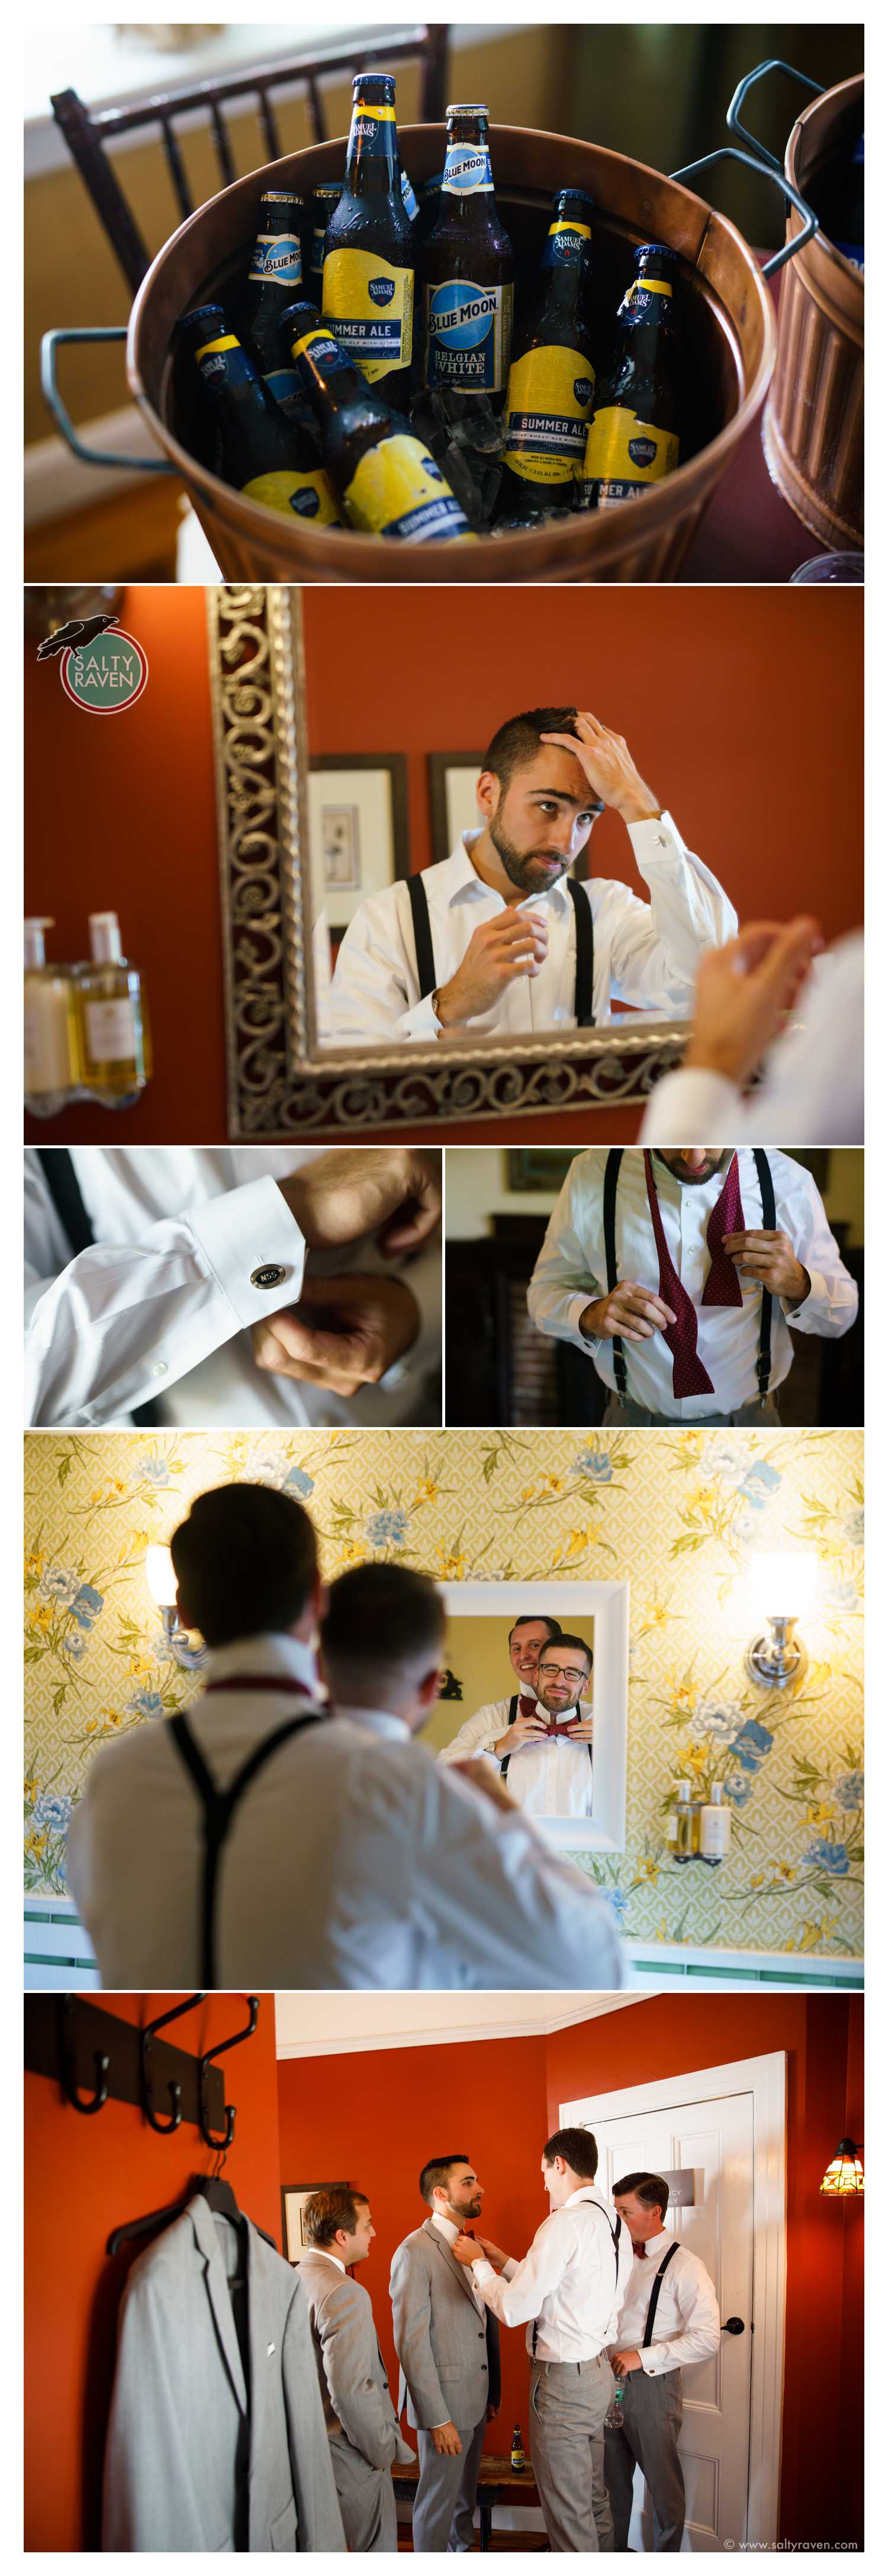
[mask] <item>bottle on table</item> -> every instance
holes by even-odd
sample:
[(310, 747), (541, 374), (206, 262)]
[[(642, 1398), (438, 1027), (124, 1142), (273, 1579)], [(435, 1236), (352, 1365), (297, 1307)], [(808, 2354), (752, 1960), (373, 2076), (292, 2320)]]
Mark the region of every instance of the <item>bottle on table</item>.
[(431, 390), (486, 394), (495, 409), (502, 409), (508, 379), (512, 331), (514, 259), (511, 241), (500, 221), (495, 200), (486, 105), (451, 105), (447, 110), (447, 149), (438, 217), (426, 241), (422, 265), (425, 321), (424, 378)]
[(469, 526), (437, 463), (400, 415), (383, 407), (378, 388), (367, 387), (362, 373), (311, 306), (296, 304), (281, 318), (281, 338), (296, 367), (312, 405), (322, 441), (325, 466), (349, 524), (363, 531), (412, 541), (469, 539)]
[(212, 304), (185, 314), (177, 330), (191, 347), (205, 393), (215, 415), (220, 442), (221, 477), (248, 498), (284, 514), (290, 512), (318, 526), (341, 524), (334, 493), (311, 432), (283, 413), (251, 357), (228, 326), (223, 308)]
[(270, 189), (260, 199), (259, 228), (251, 257), (247, 293), (241, 317), (241, 335), (275, 401), (286, 411), (299, 391), (295, 370), (280, 365), (277, 325), (281, 311), (303, 292), (301, 233), (305, 218), (305, 202), (298, 194)]
[(513, 2431), (511, 2449), (511, 2466), (514, 2473), (522, 2473), (526, 2467), (526, 2458), (524, 2449), (520, 2423), (516, 2423)]
[(677, 357), (672, 283), (678, 266), (677, 255), (662, 244), (647, 243), (635, 252), (636, 274), (618, 310), (616, 325), (616, 348), (612, 366), (596, 386), (594, 406), (588, 430), (583, 475), (585, 496), (590, 506), (605, 507), (636, 495), (675, 470), (679, 463)]
[(353, 105), (344, 186), (325, 235), (322, 316), (350, 361), (361, 368), (370, 383), (384, 383), (385, 396), (398, 408), (408, 407), (413, 343), (415, 256), (412, 223), (403, 199), (395, 111), (395, 80), (390, 74), (358, 75), (353, 82)]
[(78, 1081), (76, 1027), (72, 973), (67, 965), (45, 961), (45, 932), (55, 926), (52, 917), (27, 917), (24, 924), (24, 1097), (26, 1109), (42, 1119), (56, 1116), (76, 1091)]
[(107, 1107), (124, 1108), (135, 1103), (151, 1076), (152, 1062), (147, 1007), (138, 968), (123, 955), (117, 913), (108, 911), (89, 915), (91, 960), (74, 966), (73, 977), (80, 1093)]
[(559, 507), (570, 508), (583, 475), (587, 428), (594, 396), (593, 328), (590, 308), (592, 199), (582, 190), (564, 189), (556, 193), (535, 303), (513, 345), (504, 416), (505, 435), (502, 507), (530, 514)]

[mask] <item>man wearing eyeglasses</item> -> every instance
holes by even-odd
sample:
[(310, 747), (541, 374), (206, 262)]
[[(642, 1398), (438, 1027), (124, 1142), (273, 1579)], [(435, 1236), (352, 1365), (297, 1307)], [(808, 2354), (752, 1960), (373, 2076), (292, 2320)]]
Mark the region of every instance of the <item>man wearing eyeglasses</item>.
[(440, 1758), (465, 1761), (473, 1755), (495, 1763), (510, 1796), (528, 1811), (541, 1817), (590, 1816), (593, 1804), (593, 1716), (588, 1692), (593, 1662), (592, 1648), (581, 1637), (561, 1631), (540, 1646), (535, 1682), (521, 1693), (514, 1719), (492, 1743), (473, 1746), (462, 1742), (466, 1728)]

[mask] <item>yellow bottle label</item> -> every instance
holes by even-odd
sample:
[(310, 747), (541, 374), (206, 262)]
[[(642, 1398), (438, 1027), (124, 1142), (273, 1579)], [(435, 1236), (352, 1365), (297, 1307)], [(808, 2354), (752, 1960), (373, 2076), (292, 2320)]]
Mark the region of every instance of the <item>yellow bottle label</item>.
[(517, 475), (531, 483), (568, 483), (582, 474), (587, 428), (594, 392), (594, 368), (573, 349), (549, 345), (534, 348), (512, 365), (508, 381), (504, 462)]
[(419, 440), (407, 434), (383, 438), (361, 458), (345, 494), (345, 505), (350, 522), (361, 531), (414, 541), (465, 538), (471, 534), (461, 509), (434, 460)]
[(330, 252), (324, 262), (322, 301), (323, 315), (348, 358), (359, 366), (370, 383), (411, 364), (414, 274), (411, 268), (395, 267), (381, 257), (359, 249), (341, 249)]
[(342, 525), (333, 490), (325, 473), (319, 469), (309, 473), (300, 473), (287, 469), (265, 473), (253, 478), (242, 487), (244, 495), (280, 513), (291, 512), (308, 522), (319, 525)]
[(672, 473), (679, 463), (679, 440), (676, 434), (643, 421), (629, 408), (610, 406), (597, 411), (589, 426), (583, 473), (585, 482), (597, 495), (598, 507), (623, 499)]
[(635, 280), (627, 291), (625, 302), (634, 306), (643, 305), (646, 297), (652, 294), (660, 295), (671, 299), (673, 290), (670, 282), (644, 277)]

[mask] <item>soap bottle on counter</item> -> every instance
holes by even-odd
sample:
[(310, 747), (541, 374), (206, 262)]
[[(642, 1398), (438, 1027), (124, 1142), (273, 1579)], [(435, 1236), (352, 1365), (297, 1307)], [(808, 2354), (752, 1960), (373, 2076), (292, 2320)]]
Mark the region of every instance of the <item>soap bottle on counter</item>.
[(72, 969), (66, 965), (45, 962), (45, 931), (55, 926), (51, 917), (29, 917), (24, 922), (24, 1096), (26, 1109), (39, 1118), (51, 1118), (68, 1104), (77, 1087), (77, 1046)]
[(731, 1838), (731, 1814), (724, 1802), (723, 1784), (717, 1781), (711, 1784), (708, 1802), (701, 1807), (699, 1817), (699, 1855), (711, 1866), (715, 1866), (728, 1855)]
[(89, 916), (91, 959), (73, 969), (82, 1094), (109, 1108), (123, 1108), (135, 1103), (151, 1076), (152, 1066), (147, 1007), (138, 969), (123, 956), (117, 913), (101, 912)]
[(691, 1783), (683, 1779), (677, 1785), (676, 1833), (674, 1856), (677, 1863), (689, 1862), (694, 1857), (694, 1817), (691, 1805)]

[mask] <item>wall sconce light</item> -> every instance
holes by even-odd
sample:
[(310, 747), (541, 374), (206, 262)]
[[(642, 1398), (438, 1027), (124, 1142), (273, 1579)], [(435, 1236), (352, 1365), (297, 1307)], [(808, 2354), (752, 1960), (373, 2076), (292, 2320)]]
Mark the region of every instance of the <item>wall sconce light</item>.
[(821, 2195), (838, 2197), (861, 2196), (864, 2191), (864, 2178), (862, 2162), (862, 2146), (847, 2137), (840, 2140), (835, 2153), (827, 2168), (820, 2186)]
[(182, 1626), (177, 1606), (177, 1584), (169, 1546), (152, 1543), (147, 1547), (145, 1565), (147, 1583), (153, 1599), (160, 1611), (164, 1633), (169, 1642), (174, 1659), (182, 1669), (192, 1671), (200, 1669), (205, 1662), (208, 1650), (204, 1644), (196, 1648), (189, 1641), (189, 1632)]
[(753, 1554), (751, 1570), (752, 1587), (757, 1609), (765, 1619), (770, 1633), (757, 1635), (746, 1652), (746, 1669), (753, 1681), (768, 1689), (780, 1688), (801, 1678), (807, 1666), (807, 1651), (795, 1632), (797, 1623), (811, 1604), (817, 1577), (817, 1559), (810, 1554), (774, 1551)]

